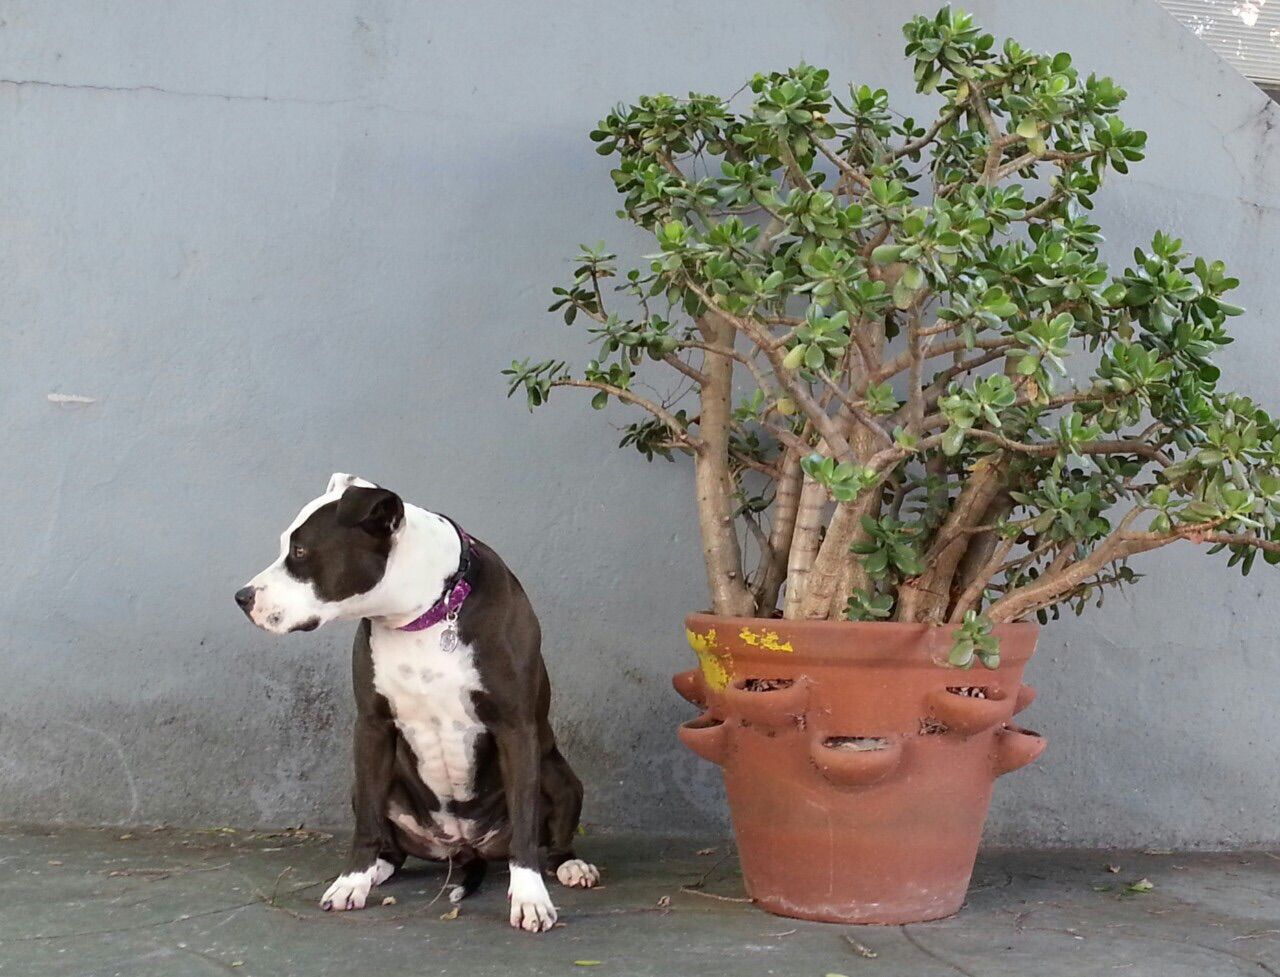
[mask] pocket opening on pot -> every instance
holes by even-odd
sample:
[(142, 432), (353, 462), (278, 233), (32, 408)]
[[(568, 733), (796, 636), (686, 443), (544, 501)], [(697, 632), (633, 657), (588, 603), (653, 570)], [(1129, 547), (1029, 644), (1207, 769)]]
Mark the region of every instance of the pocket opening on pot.
[(795, 679), (781, 678), (748, 677), (735, 684), (742, 691), (750, 693), (765, 693), (779, 691), (791, 688), (795, 683)]
[(682, 724), (684, 728), (693, 730), (710, 729), (724, 725), (724, 720), (707, 714), (705, 714), (689, 720)]
[(996, 697), (993, 689), (982, 686), (958, 686), (954, 687), (947, 687), (946, 691), (950, 694), (962, 697), (978, 699), (987, 699)]
[(1042, 738), (1040, 734), (1036, 731), (1010, 724), (1005, 724), (1001, 727), (1004, 731), (1013, 734), (1022, 735), (1038, 739)]
[(857, 752), (872, 752), (889, 749), (892, 744), (888, 738), (875, 736), (829, 736), (823, 739), (822, 745), (824, 749), (843, 750)]

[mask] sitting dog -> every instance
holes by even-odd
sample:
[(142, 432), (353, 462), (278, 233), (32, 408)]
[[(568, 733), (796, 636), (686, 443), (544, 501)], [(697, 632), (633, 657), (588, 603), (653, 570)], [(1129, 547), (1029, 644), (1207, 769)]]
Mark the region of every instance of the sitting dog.
[(552, 928), (558, 916), (543, 879), (543, 864), (566, 887), (592, 887), (600, 880), (597, 868), (575, 857), (572, 848), (580, 814), (583, 787), (559, 751), (548, 719), (550, 687), (541, 652), (539, 622), (520, 583), (491, 548), (466, 534), (447, 518), (404, 503), (398, 495), (360, 478), (334, 473), (324, 494), (306, 505), (281, 536), (279, 558), (234, 595), (254, 625), (275, 634), (313, 630), (330, 621), (361, 619), (352, 651), (356, 715), (355, 734), (354, 830), (347, 867), (321, 898), (322, 908), (337, 911), (363, 908), (371, 888), (387, 880), (408, 856), (448, 861), (461, 872), (448, 897), (456, 903), (477, 889), (490, 859), (509, 860), (510, 925), (536, 933)]

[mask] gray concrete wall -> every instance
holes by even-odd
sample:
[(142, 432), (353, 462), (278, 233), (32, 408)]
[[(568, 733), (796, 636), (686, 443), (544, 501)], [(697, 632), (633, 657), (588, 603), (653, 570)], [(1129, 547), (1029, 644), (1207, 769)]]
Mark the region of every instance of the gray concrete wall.
[[(612, 102), (658, 89), (734, 91), (751, 73), (807, 59), (846, 79), (882, 84), (912, 105), (898, 25), (924, 3), (812, 0), (685, 3), (487, 2), (457, 4), (356, 0), (149, 4), (72, 1), (5, 4), (0, 21), (0, 295), (0, 453), (5, 466), (0, 522), (0, 817), (108, 822), (332, 824), (345, 820), (349, 627), (276, 640), (250, 629), (229, 600), (234, 587), (274, 556), (276, 534), (335, 469), (363, 473), (455, 518), (504, 552), (542, 611), (563, 745), (589, 785), (588, 821), (600, 825), (692, 831), (724, 822), (716, 773), (677, 747), (671, 730), (688, 711), (669, 691), (668, 674), (687, 665), (679, 618), (704, 600), (687, 469), (616, 452), (609, 421), (569, 394), (534, 416), (504, 399), (498, 371), (516, 354), (582, 356), (580, 337), (541, 311), (579, 241), (606, 239), (636, 254), (648, 244), (617, 220), (608, 169), (585, 135)], [(1184, 550), (1153, 566), (1141, 586), (1086, 619), (1052, 626), (1030, 671), (1043, 696), (1028, 717), (1052, 742), (1042, 763), (1001, 783), (988, 838), (1003, 843), (1229, 846), (1280, 841), (1280, 728), (1273, 702), (1280, 666), (1274, 619), (1280, 576), (1260, 571), (1246, 581)], [(1116, 76), (1132, 90), (1126, 120), (1151, 132), (1150, 158), (1102, 198), (1118, 258), (1157, 227), (1175, 226), (1196, 251), (1226, 258), (1243, 279), (1240, 342), (1222, 357), (1228, 378), (1280, 407), (1276, 381), (1280, 175), (1272, 106), (1147, 0), (973, 3), (985, 25)], [(49, 393), (93, 398), (80, 405), (50, 402)]]

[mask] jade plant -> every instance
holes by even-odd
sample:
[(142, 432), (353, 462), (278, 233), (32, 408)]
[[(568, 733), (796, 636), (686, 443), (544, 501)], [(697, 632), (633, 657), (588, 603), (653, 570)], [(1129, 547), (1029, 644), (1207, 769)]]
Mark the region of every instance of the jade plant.
[(591, 390), (597, 409), (615, 401), (642, 412), (621, 438), (648, 458), (691, 457), (712, 611), (720, 615), (955, 624), (954, 664), (999, 663), (991, 624), (1080, 610), (1107, 587), (1135, 580), (1129, 558), (1180, 540), (1206, 544), (1247, 573), (1261, 551), (1268, 564), (1280, 560), (1280, 451), (1275, 420), (1249, 398), (1220, 388), (1212, 354), (1229, 342), (1226, 321), (1244, 311), (1224, 298), (1237, 284), (1220, 262), (1189, 255), (1176, 235), (1160, 230), (1117, 272), (1101, 259), (1102, 233), (1091, 215), (1102, 182), (1142, 158), (1147, 137), (1117, 116), (1126, 94), (1112, 79), (1079, 72), (1068, 53), (1041, 54), (983, 32), (966, 13), (948, 7), (903, 27), (918, 92), (938, 101), (924, 120), (894, 111), (885, 90), (858, 83), (836, 94), (826, 71), (809, 65), (752, 77), (738, 97), (652, 95), (611, 111), (591, 135), (599, 154), (613, 156), (622, 217), (653, 235), (652, 255), (626, 271), (605, 247), (585, 248), (551, 308), (585, 328), (596, 355), (580, 372), (559, 361), (517, 361), (504, 373), (534, 408), (560, 386)]

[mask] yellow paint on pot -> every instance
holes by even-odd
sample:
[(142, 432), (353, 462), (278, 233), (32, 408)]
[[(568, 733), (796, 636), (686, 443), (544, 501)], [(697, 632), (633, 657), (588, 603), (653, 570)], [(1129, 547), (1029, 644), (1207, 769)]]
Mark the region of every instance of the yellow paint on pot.
[(707, 630), (704, 634), (700, 634), (690, 629), (686, 629), (686, 638), (691, 648), (696, 652), (700, 653), (710, 651), (715, 647), (716, 639), (716, 630), (713, 628)]
[(777, 632), (762, 628), (754, 631), (747, 627), (743, 627), (738, 636), (744, 644), (770, 651), (790, 653), (794, 651), (792, 644), (781, 640)]
[(732, 662), (729, 656), (720, 657), (708, 651), (696, 650), (704, 679), (709, 689), (716, 692), (722, 692), (730, 682)]
[(723, 656), (716, 653), (716, 630), (712, 628), (701, 634), (686, 628), (686, 639), (697, 655), (705, 682), (712, 691), (721, 691), (728, 685), (731, 678), (732, 660), (727, 654)]

